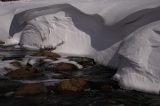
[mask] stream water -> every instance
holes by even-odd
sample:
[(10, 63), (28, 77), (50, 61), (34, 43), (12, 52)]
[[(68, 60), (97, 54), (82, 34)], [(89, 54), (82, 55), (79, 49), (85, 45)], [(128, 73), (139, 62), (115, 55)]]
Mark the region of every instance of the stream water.
[[(115, 73), (116, 71), (117, 70), (112, 68), (99, 65), (94, 62), (94, 60), (88, 58), (82, 57), (62, 57), (71, 61), (75, 61), (75, 62), (83, 64), (84, 68), (78, 70), (73, 72), (61, 73), (57, 73), (49, 69), (53, 68), (54, 64), (47, 63), (37, 67), (43, 69), (43, 74), (46, 76), (37, 77), (39, 78), (21, 79), (16, 79), (3, 75), (1, 75), (0, 80), (0, 106), (160, 106), (160, 96), (158, 95), (150, 94), (134, 91), (129, 91), (122, 89), (119, 87), (117, 82), (113, 80), (112, 81), (112, 77)], [(77, 77), (87, 81), (87, 89), (86, 89), (81, 92), (66, 92), (68, 93), (61, 92), (57, 92), (57, 91), (53, 89), (54, 84), (64, 80), (69, 79), (77, 78)], [(27, 96), (17, 97), (14, 95), (14, 91), (20, 86), (25, 84), (28, 83), (43, 83), (47, 86), (48, 92), (46, 93)], [(0, 51), (1, 62), (12, 60), (22, 61), (25, 58), (29, 58), (24, 56), (29, 55), (30, 55), (36, 51), (27, 51), (18, 49), (16, 50), (12, 48), (2, 48), (1, 46)], [(103, 85), (108, 86), (101, 90), (101, 86), (105, 86)], [(28, 67), (34, 64), (31, 64), (26, 67)]]

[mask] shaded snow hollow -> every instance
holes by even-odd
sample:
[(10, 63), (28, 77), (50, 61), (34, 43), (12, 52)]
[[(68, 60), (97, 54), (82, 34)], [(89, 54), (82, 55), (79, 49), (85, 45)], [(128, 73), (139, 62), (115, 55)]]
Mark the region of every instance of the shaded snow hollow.
[(112, 66), (118, 68), (118, 71), (113, 78), (119, 82), (123, 88), (128, 89), (133, 89), (145, 92), (159, 93), (160, 87), (160, 73), (159, 68), (160, 54), (160, 20), (159, 22), (160, 17), (159, 13), (160, 9), (160, 0), (99, 0), (101, 1), (93, 0), (37, 0), (32, 0), (25, 3), (23, 2), (9, 3), (0, 4), (0, 23), (4, 25), (0, 27), (0, 32), (1, 40), (5, 40), (6, 45), (19, 44), (23, 47), (29, 49), (33, 49), (53, 47), (57, 47), (55, 52), (62, 53), (66, 53), (71, 55), (75, 55), (86, 56), (91, 57), (101, 64), (106, 65)]

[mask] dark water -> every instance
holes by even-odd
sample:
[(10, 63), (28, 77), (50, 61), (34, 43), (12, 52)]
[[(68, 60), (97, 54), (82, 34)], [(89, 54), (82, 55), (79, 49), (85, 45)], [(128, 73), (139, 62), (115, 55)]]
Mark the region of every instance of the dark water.
[[(17, 80), (10, 78), (1, 76), (0, 79), (0, 106), (160, 106), (160, 96), (158, 95), (150, 94), (134, 91), (129, 91), (121, 89), (120, 88), (117, 82), (112, 80), (112, 76), (116, 73), (116, 69), (109, 67), (105, 67), (97, 64), (91, 59), (90, 59), (83, 57), (66, 57), (70, 60), (75, 61), (78, 63), (83, 64), (84, 68), (73, 72), (65, 73), (60, 73), (59, 72), (57, 76), (48, 77), (48, 75), (54, 75), (55, 71), (50, 71), (50, 65), (46, 65), (38, 66), (35, 67), (42, 68), (43, 68), (43, 72), (46, 76), (35, 78), (29, 79), (33, 81), (36, 80), (47, 80), (45, 79), (49, 78), (53, 79), (49, 82), (51, 83), (58, 79), (62, 80), (76, 78), (78, 77), (87, 81), (87, 89), (81, 92), (66, 92), (68, 93), (60, 92), (55, 91), (53, 85), (47, 85), (48, 92), (44, 94), (33, 95), (20, 97), (15, 97), (13, 92), (20, 86), (24, 84), (25, 83), (21, 83), (22, 78)], [(1, 48), (1, 53), (0, 51), (2, 61), (11, 60), (20, 60), (26, 56), (24, 55), (29, 55), (36, 51), (26, 51), (17, 49), (17, 50), (11, 48), (7, 49)], [(104, 89), (100, 89), (102, 88), (100, 87), (104, 85), (108, 86)]]

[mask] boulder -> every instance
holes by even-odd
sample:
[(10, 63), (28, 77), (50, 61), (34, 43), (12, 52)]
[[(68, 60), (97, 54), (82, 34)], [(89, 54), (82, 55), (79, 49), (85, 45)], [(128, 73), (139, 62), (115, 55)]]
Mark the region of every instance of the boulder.
[(80, 92), (85, 90), (87, 83), (85, 80), (81, 79), (68, 79), (70, 80), (65, 80), (57, 84), (57, 90), (60, 92)]
[(62, 63), (64, 62), (56, 64), (55, 69), (56, 72), (69, 72), (76, 71), (78, 69), (77, 66), (73, 65), (75, 64), (67, 63)]

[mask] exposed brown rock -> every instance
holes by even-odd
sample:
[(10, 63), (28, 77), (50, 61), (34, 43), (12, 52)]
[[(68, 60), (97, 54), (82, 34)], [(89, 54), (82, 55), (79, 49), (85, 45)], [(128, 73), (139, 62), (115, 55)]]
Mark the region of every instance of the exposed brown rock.
[(63, 63), (58, 63), (55, 68), (55, 71), (60, 72), (67, 72), (76, 71), (78, 69), (77, 66), (73, 65), (75, 64), (67, 63), (65, 63), (61, 62)]
[(28, 84), (24, 85), (18, 88), (17, 89), (15, 93), (15, 96), (27, 96), (31, 95), (42, 94), (47, 93), (47, 87), (42, 84)]
[(12, 78), (29, 78), (42, 76), (43, 74), (39, 71), (37, 69), (25, 67), (23, 67), (18, 69), (17, 69), (8, 73), (7, 72), (7, 76), (11, 77)]
[(85, 80), (81, 79), (68, 79), (70, 80), (65, 80), (57, 84), (57, 90), (60, 92), (78, 92), (82, 91), (86, 88), (87, 82)]
[(34, 56), (44, 56), (48, 58), (54, 60), (58, 60), (56, 59), (61, 57), (59, 54), (48, 51), (40, 51), (42, 52), (37, 52), (31, 55)]

